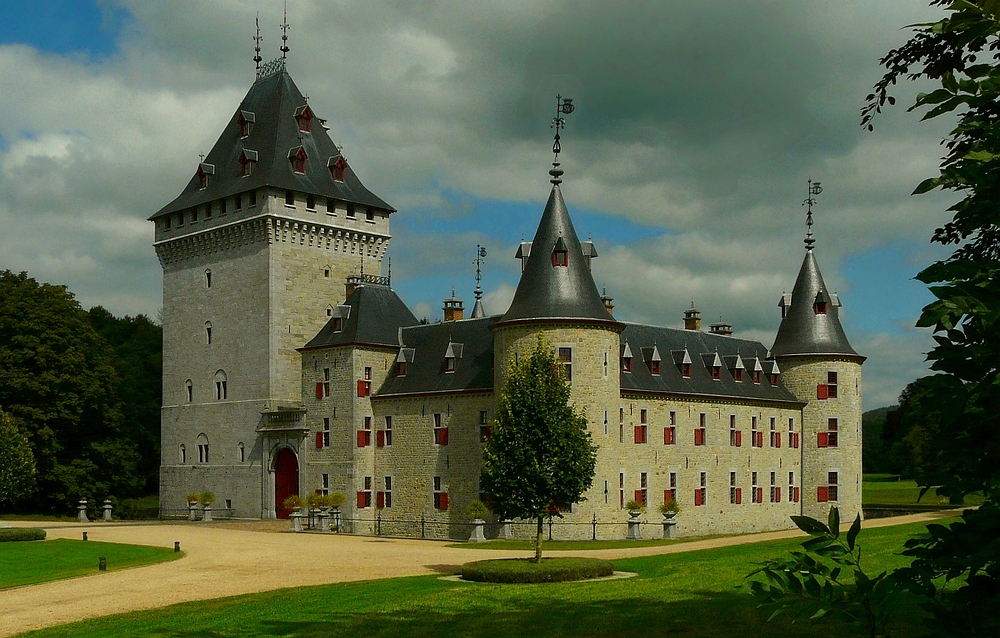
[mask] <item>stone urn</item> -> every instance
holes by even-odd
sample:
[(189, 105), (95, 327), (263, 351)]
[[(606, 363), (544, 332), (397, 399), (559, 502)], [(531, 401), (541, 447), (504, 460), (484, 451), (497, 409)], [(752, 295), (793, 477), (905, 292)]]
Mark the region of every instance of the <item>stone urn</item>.
[(106, 499), (103, 504), (103, 521), (112, 521), (112, 502), (110, 499)]
[(212, 515), (212, 509), (211, 504), (207, 504), (203, 506), (202, 517), (202, 522), (213, 522)]
[(663, 514), (662, 529), (663, 527), (663, 539), (674, 539), (674, 529), (677, 523), (675, 519), (677, 512), (673, 511), (665, 511)]
[(85, 523), (89, 522), (89, 519), (87, 515), (87, 502), (86, 498), (81, 498), (78, 503), (78, 522)]
[(303, 530), (301, 521), (302, 517), (302, 514), (300, 510), (297, 509), (289, 515), (289, 517), (291, 524), (290, 531), (295, 532), (302, 532)]
[(509, 520), (505, 520), (501, 522), (500, 537), (504, 540), (513, 540), (513, 535), (512, 522)]
[(197, 521), (197, 509), (198, 501), (192, 501), (188, 502), (189, 514), (189, 521)]
[(642, 523), (638, 517), (642, 514), (641, 510), (630, 510), (629, 513), (627, 540), (642, 540), (641, 531), (641, 525)]
[(319, 527), (320, 531), (326, 533), (330, 532), (330, 508), (321, 508), (317, 515), (319, 523)]
[(486, 541), (484, 531), (485, 519), (477, 518), (472, 520), (472, 531), (468, 540), (471, 542), (482, 542)]

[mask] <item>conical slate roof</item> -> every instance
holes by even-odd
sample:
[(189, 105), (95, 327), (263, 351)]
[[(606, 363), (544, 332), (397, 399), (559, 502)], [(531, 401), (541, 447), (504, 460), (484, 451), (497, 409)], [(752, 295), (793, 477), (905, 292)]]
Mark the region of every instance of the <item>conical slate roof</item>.
[[(532, 248), (510, 307), (502, 317), (501, 322), (525, 322), (538, 319), (569, 318), (603, 322), (618, 325), (604, 305), (586, 261), (582, 247), (574, 228), (558, 185), (554, 184), (532, 243)], [(553, 266), (553, 249), (566, 250), (566, 266)]]
[[(317, 116), (313, 116), (310, 132), (300, 132), (296, 117), (308, 106), (307, 101), (283, 67), (279, 72), (258, 78), (248, 92), (203, 163), (211, 166), (208, 186), (202, 190), (196, 171), (180, 195), (156, 213), (150, 219), (222, 198), (266, 186), (331, 198), (393, 212), (393, 208), (366, 188), (348, 164), (344, 169), (343, 181), (335, 181), (329, 165), (342, 155)], [(301, 145), (307, 156), (304, 174), (294, 173), (289, 154)], [(245, 148), (251, 158), (256, 156), (250, 176), (243, 177), (240, 158)], [(252, 121), (249, 136), (242, 140), (241, 117)]]
[[(773, 357), (822, 354), (859, 356), (849, 343), (839, 319), (839, 302), (836, 297), (829, 294), (821, 274), (812, 249), (807, 251), (791, 295), (791, 303), (787, 306), (771, 351)], [(823, 315), (816, 312), (815, 305), (818, 300), (826, 304), (826, 311)], [(788, 296), (782, 298), (783, 304)]]
[(376, 284), (364, 284), (358, 286), (345, 301), (343, 306), (337, 308), (334, 317), (301, 350), (316, 348), (351, 344), (393, 347), (399, 346), (399, 329), (415, 325), (419, 323), (405, 304), (390, 287)]

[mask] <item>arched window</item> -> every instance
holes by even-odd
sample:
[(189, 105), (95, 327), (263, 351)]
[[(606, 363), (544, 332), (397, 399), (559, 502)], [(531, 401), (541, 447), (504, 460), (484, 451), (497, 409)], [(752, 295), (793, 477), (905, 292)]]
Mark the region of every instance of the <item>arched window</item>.
[(179, 445), (179, 464), (186, 464), (186, 448), (184, 444)]
[(218, 370), (215, 374), (214, 379), (216, 391), (216, 400), (227, 400), (227, 374), (222, 370)]
[(211, 288), (212, 284), (212, 273), (211, 269), (206, 269), (205, 272), (205, 276), (206, 288)]
[(209, 444), (207, 436), (203, 433), (200, 433), (197, 438), (198, 462), (206, 465), (209, 461)]
[(239, 442), (237, 448), (237, 457), (239, 462), (245, 462), (245, 447), (243, 442)]
[(205, 324), (206, 343), (210, 345), (212, 342), (212, 325), (210, 321), (206, 321)]
[(193, 400), (193, 386), (192, 381), (189, 379), (185, 381), (186, 402), (191, 403)]
[(324, 278), (330, 278), (331, 276), (332, 269), (330, 265), (325, 265), (323, 271)]

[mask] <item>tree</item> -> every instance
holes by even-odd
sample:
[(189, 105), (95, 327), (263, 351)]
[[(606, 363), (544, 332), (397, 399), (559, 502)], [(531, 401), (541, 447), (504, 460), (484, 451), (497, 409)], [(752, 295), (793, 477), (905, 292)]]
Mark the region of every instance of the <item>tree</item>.
[(0, 503), (15, 501), (31, 493), (34, 489), (35, 475), (35, 465), (33, 456), (27, 439), (19, 427), (14, 417), (0, 410)]
[[(932, 328), (937, 345), (927, 356), (937, 374), (923, 379), (928, 397), (919, 404), (935, 412), (924, 416), (936, 419), (935, 461), (915, 476), (925, 491), (939, 484), (938, 493), (958, 500), (968, 493), (982, 490), (987, 501), (977, 511), (967, 510), (958, 525), (929, 527), (929, 537), (908, 540), (906, 554), (916, 558), (904, 574), (935, 600), (932, 609), (938, 632), (954, 635), (998, 635), (1000, 622), (994, 611), (1000, 607), (1000, 492), (1000, 214), (1000, 2), (996, 0), (933, 0), (930, 5), (945, 8), (945, 17), (931, 24), (914, 25), (914, 36), (900, 48), (892, 50), (880, 61), (887, 70), (862, 109), (862, 124), (872, 131), (874, 118), (886, 104), (896, 103), (888, 91), (900, 80), (929, 80), (941, 88), (918, 95), (910, 110), (924, 110), (923, 120), (952, 115), (958, 120), (945, 141), (946, 153), (937, 176), (924, 180), (914, 191), (915, 195), (937, 189), (952, 191), (962, 197), (948, 209), (953, 219), (935, 231), (931, 241), (957, 247), (949, 259), (931, 265), (917, 275), (938, 299), (924, 308), (917, 325)], [(946, 586), (955, 593), (941, 595)]]
[(536, 520), (535, 562), (541, 561), (544, 517), (583, 500), (583, 494), (592, 486), (598, 448), (592, 443), (586, 417), (569, 405), (570, 385), (563, 376), (550, 347), (540, 337), (530, 356), (512, 360), (508, 367), (506, 382), (499, 395), (492, 434), (484, 449), (480, 487), (490, 495), (490, 508), (503, 519), (516, 518)]

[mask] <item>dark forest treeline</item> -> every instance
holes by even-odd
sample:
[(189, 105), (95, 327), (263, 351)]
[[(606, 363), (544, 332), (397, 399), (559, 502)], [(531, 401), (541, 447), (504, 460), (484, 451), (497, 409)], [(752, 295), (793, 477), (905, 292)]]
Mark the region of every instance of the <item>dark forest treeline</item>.
[(100, 500), (111, 494), (122, 499), (157, 491), (159, 456), (159, 419), (162, 360), (162, 329), (145, 315), (117, 318), (99, 305), (85, 312), (65, 286), (40, 283), (23, 273), (0, 271), (0, 409), (14, 416), (18, 426), (27, 437), (36, 464), (36, 491), (13, 504), (17, 510), (70, 511), (81, 496)]

